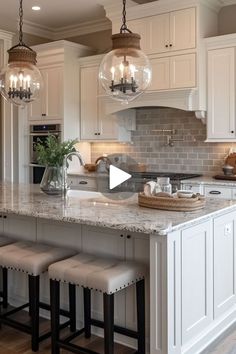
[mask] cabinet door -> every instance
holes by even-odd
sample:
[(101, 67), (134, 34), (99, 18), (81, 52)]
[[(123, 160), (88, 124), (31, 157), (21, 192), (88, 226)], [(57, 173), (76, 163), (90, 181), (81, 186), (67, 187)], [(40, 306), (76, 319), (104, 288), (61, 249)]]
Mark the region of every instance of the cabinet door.
[(170, 88), (186, 88), (195, 87), (196, 85), (196, 58), (195, 54), (186, 54), (188, 55), (183, 55), (175, 56), (170, 58)]
[(40, 95), (39, 99), (34, 102), (30, 105), (29, 112), (29, 120), (32, 121), (40, 120), (44, 119), (49, 120), (59, 120), (63, 119), (63, 97), (64, 93), (63, 84), (63, 69), (60, 67), (52, 67), (50, 68), (40, 69), (43, 80), (43, 90)]
[(99, 109), (98, 122), (98, 127), (99, 139), (104, 140), (116, 140), (118, 135), (118, 125), (116, 115), (108, 115), (104, 114), (104, 111), (102, 99), (99, 99), (98, 104)]
[(195, 48), (196, 44), (196, 12), (195, 8), (191, 8), (182, 10), (175, 11), (170, 13), (170, 48), (173, 50), (181, 50), (186, 49)]
[(203, 331), (213, 321), (213, 310), (212, 301), (213, 297), (212, 254), (212, 235), (210, 222), (206, 222), (199, 225), (187, 229), (182, 232), (182, 278), (182, 344), (184, 344)]
[(233, 306), (235, 306), (236, 300), (236, 265), (235, 261), (236, 253), (236, 242), (235, 225), (236, 215), (231, 213), (231, 214), (219, 217), (214, 220), (214, 290), (214, 318), (218, 318), (219, 316), (223, 314)]
[(93, 67), (81, 68), (81, 140), (92, 140), (96, 139), (98, 131), (97, 121), (98, 113), (98, 102), (97, 98), (98, 94), (98, 66)]
[(207, 134), (208, 138), (227, 139), (235, 139), (235, 48), (221, 48), (223, 49), (211, 50), (208, 53), (208, 113)]
[(42, 113), (44, 118), (48, 120), (59, 120), (63, 119), (63, 99), (64, 95), (63, 78), (63, 67), (53, 67), (46, 70), (46, 75), (47, 79), (45, 87), (45, 102), (43, 102), (43, 111)]
[(208, 197), (222, 199), (232, 199), (232, 189), (230, 188), (214, 185), (210, 186), (205, 186), (204, 191), (205, 189), (205, 195)]
[(157, 59), (151, 59), (152, 73), (152, 81), (150, 86), (148, 89), (149, 91), (156, 90), (162, 90), (169, 89), (170, 87), (170, 75), (169, 58), (159, 58)]
[(170, 45), (169, 47), (170, 41), (170, 27), (169, 20), (170, 18), (169, 13), (165, 14), (151, 17), (148, 18), (148, 22), (150, 30), (149, 29), (150, 35), (150, 47), (148, 50), (150, 55), (152, 53), (157, 53), (168, 52), (170, 49)]
[(141, 40), (140, 43), (142, 51), (146, 53), (146, 54), (150, 54), (151, 52), (151, 42), (149, 26), (149, 19), (141, 18), (142, 19), (132, 20), (128, 21), (128, 26), (131, 31), (140, 35), (141, 36)]

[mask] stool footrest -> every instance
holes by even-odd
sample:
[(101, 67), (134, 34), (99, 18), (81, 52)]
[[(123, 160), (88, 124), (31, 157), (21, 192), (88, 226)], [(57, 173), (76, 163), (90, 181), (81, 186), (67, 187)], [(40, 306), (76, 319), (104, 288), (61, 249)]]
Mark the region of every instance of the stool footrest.
[(32, 333), (31, 332), (31, 326), (26, 325), (13, 319), (6, 318), (2, 317), (1, 319), (1, 323), (6, 325), (10, 325), (9, 326), (14, 328), (15, 329), (22, 331), (28, 334)]
[[(50, 305), (42, 302), (39, 302), (39, 306), (40, 308), (45, 310), (50, 311), (51, 309)], [(62, 309), (60, 309), (60, 315), (64, 316), (65, 317), (70, 317), (70, 315), (69, 311)]]
[(29, 303), (27, 303), (25, 304), (20, 306), (9, 311), (7, 311), (0, 315), (3, 317), (7, 317), (12, 315), (18, 312), (19, 311), (23, 310), (25, 308), (29, 307)]
[(83, 328), (79, 330), (69, 336), (65, 339), (64, 340), (65, 343), (69, 343), (71, 341), (85, 332), (85, 329)]
[(97, 354), (99, 353), (92, 350), (82, 347), (79, 346), (75, 344), (69, 343), (71, 344), (67, 344), (65, 341), (61, 340), (57, 342), (59, 344), (60, 348), (67, 350), (76, 354)]
[[(122, 327), (115, 325), (114, 326), (114, 332), (131, 337), (131, 338), (138, 339), (138, 336), (139, 338), (138, 332)], [(93, 325), (100, 328), (104, 328), (104, 322), (99, 320), (93, 319), (91, 319), (91, 325)]]

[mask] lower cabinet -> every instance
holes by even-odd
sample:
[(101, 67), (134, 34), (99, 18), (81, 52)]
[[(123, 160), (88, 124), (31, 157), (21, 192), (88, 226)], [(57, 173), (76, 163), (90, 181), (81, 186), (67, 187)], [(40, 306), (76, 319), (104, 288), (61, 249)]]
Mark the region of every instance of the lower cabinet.
[(206, 222), (191, 228), (187, 229), (182, 232), (182, 273), (181, 277), (182, 281), (182, 340), (183, 344), (208, 327), (213, 318), (212, 307), (213, 295), (212, 282), (212, 263), (213, 257), (212, 250), (212, 235), (210, 222)]
[(233, 306), (236, 305), (236, 236), (235, 232), (236, 228), (236, 213), (229, 214), (219, 217), (214, 220), (213, 242), (214, 246), (214, 318), (217, 318), (222, 315)]

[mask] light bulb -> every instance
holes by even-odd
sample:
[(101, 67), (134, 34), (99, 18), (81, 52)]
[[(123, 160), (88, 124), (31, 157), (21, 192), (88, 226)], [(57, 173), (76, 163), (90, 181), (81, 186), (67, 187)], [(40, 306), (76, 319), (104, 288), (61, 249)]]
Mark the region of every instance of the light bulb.
[(14, 104), (20, 106), (24, 106), (24, 105), (37, 99), (42, 88), (43, 83), (41, 75), (39, 70), (35, 65), (26, 63), (23, 66), (22, 63), (16, 62), (17, 63), (12, 62), (3, 69), (0, 74), (0, 90), (5, 99)]
[[(140, 36), (132, 33), (120, 33), (112, 36), (113, 44), (113, 50), (105, 55), (100, 65), (99, 72), (99, 79), (107, 95), (111, 96), (114, 99), (126, 103), (133, 100), (141, 95), (151, 83), (152, 73), (151, 66), (148, 58), (141, 50), (139, 44), (140, 40)], [(129, 48), (125, 42), (125, 41), (129, 40)]]

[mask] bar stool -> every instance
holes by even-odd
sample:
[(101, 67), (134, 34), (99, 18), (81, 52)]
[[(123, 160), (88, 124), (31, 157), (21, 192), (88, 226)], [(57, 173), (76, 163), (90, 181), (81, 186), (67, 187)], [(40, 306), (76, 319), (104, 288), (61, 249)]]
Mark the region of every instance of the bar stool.
[[(7, 308), (8, 304), (8, 282), (7, 269), (1, 267), (2, 285), (2, 289), (0, 292), (0, 296), (2, 299), (0, 303), (1, 304), (3, 305), (3, 308)], [(15, 242), (15, 241), (9, 238), (2, 235), (0, 235), (0, 247), (2, 247)]]
[[(51, 331), (40, 336), (39, 331), (39, 309), (41, 308), (50, 311), (50, 305), (39, 301), (40, 279), (40, 275), (48, 270), (49, 265), (60, 260), (67, 258), (76, 253), (72, 250), (34, 242), (25, 241), (21, 241), (6, 246), (0, 247), (0, 266), (4, 268), (28, 274), (29, 302), (12, 310), (0, 314), (0, 324), (4, 324), (27, 333), (31, 335), (31, 343), (32, 351), (37, 351), (39, 347), (39, 342), (51, 336)], [(64, 316), (70, 319), (59, 327), (63, 328), (71, 325), (71, 330), (75, 331), (75, 323), (73, 302), (75, 302), (75, 287), (71, 286), (69, 288), (70, 303), (72, 308), (68, 311), (60, 310), (60, 313)], [(29, 313), (31, 320), (31, 326), (8, 317), (29, 306)]]
[[(116, 332), (138, 340), (138, 354), (145, 354), (145, 283), (144, 279), (146, 271), (146, 267), (137, 263), (97, 257), (89, 254), (80, 253), (70, 258), (50, 265), (48, 270), (50, 281), (51, 315), (52, 337), (52, 354), (60, 354), (60, 348), (76, 353), (91, 353), (95, 354), (95, 352), (71, 343), (71, 341), (84, 332), (87, 339), (91, 336), (91, 325), (104, 328), (104, 342), (105, 354), (114, 354), (114, 332)], [(60, 282), (64, 282), (83, 287), (84, 297), (84, 328), (81, 329), (64, 339), (60, 339), (59, 326), (59, 322), (60, 316), (59, 312), (60, 304)], [(137, 310), (137, 331), (130, 330), (119, 326), (114, 325), (114, 294), (133, 284), (136, 284)], [(91, 318), (91, 290), (95, 290), (103, 293), (103, 302), (104, 322)]]

